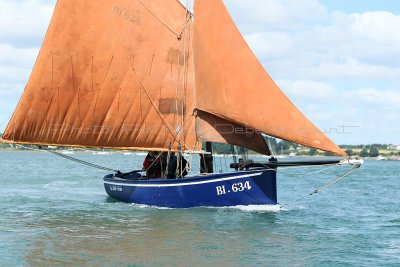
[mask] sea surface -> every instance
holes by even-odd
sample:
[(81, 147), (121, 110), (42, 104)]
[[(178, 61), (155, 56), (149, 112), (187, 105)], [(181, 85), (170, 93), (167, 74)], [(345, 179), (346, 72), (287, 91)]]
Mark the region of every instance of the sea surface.
[[(320, 173), (304, 175), (324, 168), (283, 169), (278, 174), (278, 197), (280, 205), (225, 208), (164, 209), (118, 202), (108, 197), (104, 190), (102, 178), (108, 172), (88, 167), (44, 152), (0, 152), (0, 266), (212, 266), (400, 266), (400, 162), (380, 161), (366, 161), (362, 168), (317, 194), (311, 196), (307, 195), (347, 171), (349, 167), (335, 167)], [(123, 171), (135, 170), (141, 167), (144, 156), (116, 154), (108, 155), (94, 155), (90, 153), (76, 153), (74, 157)], [(226, 171), (231, 158), (216, 158), (217, 170)], [(198, 171), (198, 157), (193, 159), (193, 172)]]

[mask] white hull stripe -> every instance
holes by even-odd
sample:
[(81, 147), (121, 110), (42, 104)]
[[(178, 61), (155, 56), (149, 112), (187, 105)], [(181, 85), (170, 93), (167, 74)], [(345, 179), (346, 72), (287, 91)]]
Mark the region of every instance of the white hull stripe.
[(256, 173), (231, 177), (216, 179), (204, 181), (192, 182), (183, 183), (165, 184), (144, 184), (136, 183), (138, 184), (122, 183), (105, 181), (104, 183), (106, 184), (115, 185), (125, 186), (138, 187), (172, 187), (181, 186), (194, 185), (210, 183), (232, 180), (241, 178), (245, 178), (254, 176), (258, 176), (262, 174), (261, 171), (260, 173)]

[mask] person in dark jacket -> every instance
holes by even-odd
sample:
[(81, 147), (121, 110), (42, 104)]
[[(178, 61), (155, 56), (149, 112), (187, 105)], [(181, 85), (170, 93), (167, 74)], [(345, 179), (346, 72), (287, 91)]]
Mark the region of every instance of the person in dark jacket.
[(159, 161), (157, 152), (150, 151), (146, 157), (143, 163), (143, 171), (146, 171), (146, 175), (148, 179), (153, 179), (160, 178), (161, 176), (161, 166), (160, 161)]

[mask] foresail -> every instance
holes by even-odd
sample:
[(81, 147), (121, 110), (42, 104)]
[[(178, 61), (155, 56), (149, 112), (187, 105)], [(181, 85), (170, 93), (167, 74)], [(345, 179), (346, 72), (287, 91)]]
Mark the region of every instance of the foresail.
[(270, 151), (261, 133), (254, 130), (254, 129), (241, 126), (220, 118), (209, 113), (198, 110), (196, 113), (196, 134), (199, 141), (210, 141), (214, 142), (225, 143), (247, 148), (258, 153), (266, 155), (271, 155)]
[(194, 47), (197, 109), (238, 125), (251, 128), (268, 135), (336, 154), (344, 156), (347, 154), (342, 150), (308, 120), (283, 93), (269, 76), (248, 46), (234, 23), (221, 0), (201, 0), (195, 1), (194, 12)]
[[(196, 140), (192, 111), (194, 107), (194, 81), (190, 37), (184, 42), (186, 10), (177, 0), (101, 0), (97, 1), (59, 0), (57, 4), (45, 39), (24, 93), (2, 138), (19, 142), (39, 144), (74, 145), (92, 147), (125, 148), (131, 147), (146, 148), (177, 148), (180, 140), (185, 149), (194, 148)], [(187, 27), (191, 27), (190, 20)]]

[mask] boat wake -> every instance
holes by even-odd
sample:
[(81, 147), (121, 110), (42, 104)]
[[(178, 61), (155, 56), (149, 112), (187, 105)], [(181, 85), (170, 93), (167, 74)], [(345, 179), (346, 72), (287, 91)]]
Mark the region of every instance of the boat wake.
[(129, 205), (132, 207), (136, 208), (145, 209), (157, 209), (164, 210), (173, 209), (175, 208), (161, 207), (148, 205), (144, 204), (140, 204), (130, 203)]
[[(244, 205), (220, 207), (194, 207), (193, 209), (205, 208), (208, 209), (219, 209), (234, 210), (238, 210), (246, 212), (272, 213), (276, 213), (290, 211), (306, 209), (302, 206), (286, 205), (277, 204), (275, 205)], [(167, 210), (172, 209), (170, 210), (175, 210), (175, 208), (161, 207), (153, 206), (142, 204), (135, 204), (133, 203), (129, 205), (134, 208), (145, 209), (154, 209)]]
[(225, 209), (234, 209), (243, 211), (247, 212), (251, 212), (270, 213), (278, 213), (284, 211), (288, 211), (288, 209), (281, 205), (277, 204), (275, 205), (243, 205), (228, 207), (222, 207)]

